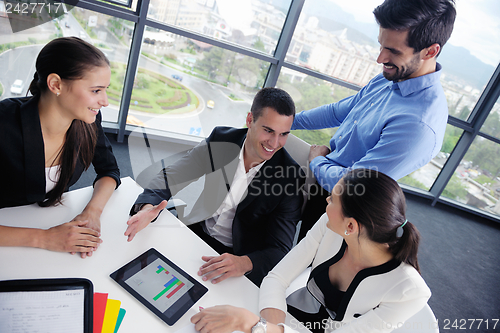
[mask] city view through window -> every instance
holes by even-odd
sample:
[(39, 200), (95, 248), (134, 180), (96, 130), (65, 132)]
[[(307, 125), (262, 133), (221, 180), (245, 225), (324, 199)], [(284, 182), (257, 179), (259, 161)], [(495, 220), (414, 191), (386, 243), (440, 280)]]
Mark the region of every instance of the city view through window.
[[(127, 123), (157, 130), (201, 137), (207, 136), (216, 125), (242, 127), (256, 92), (264, 86), (272, 63), (263, 59), (274, 58), (289, 12), (291, 0), (246, 0), (242, 1), (220, 0), (151, 0), (146, 18), (165, 27), (161, 29), (146, 22), (139, 61), (127, 117)], [(277, 80), (277, 86), (286, 90), (292, 95), (299, 111), (334, 102), (354, 94), (382, 69), (376, 60), (379, 53), (378, 28), (371, 12), (382, 0), (306, 0), (302, 9)], [(4, 4), (0, 2), (0, 99), (25, 95), (34, 73), (34, 61), (41, 47), (52, 39), (63, 36), (77, 36), (90, 42), (101, 49), (111, 61), (112, 76), (108, 94), (110, 105), (102, 110), (104, 121), (118, 122), (129, 55), (136, 25), (131, 21), (76, 7), (57, 19), (15, 34), (10, 31)], [(447, 98), (450, 116), (468, 123), (474, 119), (473, 111), (500, 60), (500, 7), (495, 0), (457, 0), (457, 18), (453, 35), (437, 59), (443, 67), (441, 81)], [(441, 195), (495, 215), (500, 215), (500, 118), (500, 103), (496, 102), (483, 125)], [(465, 129), (448, 124), (441, 152), (427, 165), (398, 181), (426, 191), (430, 190)], [(335, 128), (316, 131), (294, 131), (295, 135), (312, 144), (328, 144)], [(217, 46), (196, 39), (191, 32), (223, 43)], [(348, 83), (352, 89), (337, 84), (336, 79)], [(235, 48), (250, 50), (244, 54), (236, 52)]]

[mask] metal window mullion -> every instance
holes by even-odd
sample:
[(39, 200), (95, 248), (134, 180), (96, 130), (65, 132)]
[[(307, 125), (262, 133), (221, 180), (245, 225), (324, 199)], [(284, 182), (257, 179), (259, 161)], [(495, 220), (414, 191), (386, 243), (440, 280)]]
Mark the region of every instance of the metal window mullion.
[(283, 64), (289, 47), (303, 7), (305, 0), (292, 0), (280, 37), (277, 44), (276, 49), (274, 56), (278, 62), (271, 64), (264, 83), (264, 87), (275, 87)]
[(481, 128), (498, 98), (500, 94), (500, 64), (499, 64), (474, 109), (474, 116), (472, 122), (471, 121), (472, 132), (465, 131), (457, 143), (457, 144), (431, 188), (430, 191), (434, 198), (432, 204), (435, 205), (446, 186), (476, 137), (479, 133)]
[(462, 129), (467, 132), (473, 132), (474, 130), (470, 123), (467, 122), (455, 117), (451, 116), (449, 116), (447, 123), (455, 127)]
[(136, 14), (132, 10), (110, 5), (105, 3), (97, 2), (90, 0), (81, 0), (77, 3), (76, 7), (85, 9), (89, 10), (110, 16), (123, 19), (134, 22), (137, 22), (138, 18)]
[(135, 76), (137, 72), (138, 65), (146, 20), (150, 0), (139, 0), (137, 4), (139, 14), (137, 23), (135, 24), (127, 67), (125, 76), (123, 92), (119, 111), (118, 122), (119, 130), (118, 128), (117, 142), (123, 142), (125, 135), (126, 118), (128, 114)]
[(500, 139), (492, 136), (488, 134), (481, 132), (479, 132), (478, 135), (495, 143), (500, 144)]

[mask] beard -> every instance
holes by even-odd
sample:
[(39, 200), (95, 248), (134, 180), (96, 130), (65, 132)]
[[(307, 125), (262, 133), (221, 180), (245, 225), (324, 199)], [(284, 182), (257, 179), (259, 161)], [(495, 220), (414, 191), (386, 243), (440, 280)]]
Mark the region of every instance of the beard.
[(383, 75), (386, 79), (390, 81), (397, 82), (405, 80), (409, 78), (413, 73), (419, 69), (420, 53), (418, 53), (405, 65), (400, 66), (402, 67), (398, 67), (391, 63), (386, 63), (383, 65), (392, 66), (396, 69), (396, 73), (390, 74), (384, 71)]

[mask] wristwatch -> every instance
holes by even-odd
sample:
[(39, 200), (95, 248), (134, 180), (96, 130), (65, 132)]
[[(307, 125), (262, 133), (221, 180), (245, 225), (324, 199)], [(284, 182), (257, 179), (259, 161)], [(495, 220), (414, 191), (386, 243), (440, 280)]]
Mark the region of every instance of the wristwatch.
[(266, 333), (267, 331), (267, 320), (261, 317), (259, 321), (252, 327), (251, 332), (252, 333)]

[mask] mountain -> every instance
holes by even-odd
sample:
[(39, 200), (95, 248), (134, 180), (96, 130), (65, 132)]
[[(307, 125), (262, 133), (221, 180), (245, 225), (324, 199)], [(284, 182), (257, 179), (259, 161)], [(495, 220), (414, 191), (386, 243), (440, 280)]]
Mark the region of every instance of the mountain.
[(443, 48), (442, 52), (438, 57), (438, 62), (443, 65), (443, 70), (448, 74), (458, 77), (462, 82), (481, 90), (482, 90), (489, 80), (495, 70), (494, 66), (484, 63), (476, 57), (471, 54), (470, 51), (463, 47), (455, 46), (451, 44), (446, 44)]

